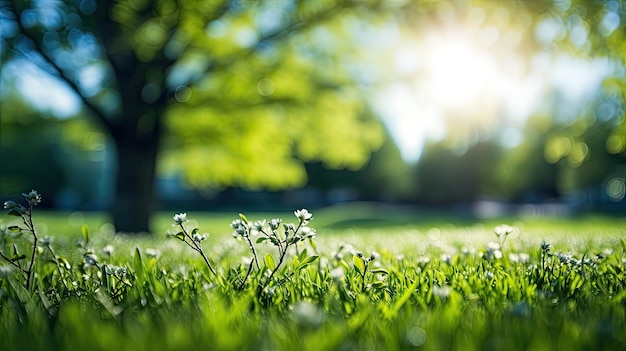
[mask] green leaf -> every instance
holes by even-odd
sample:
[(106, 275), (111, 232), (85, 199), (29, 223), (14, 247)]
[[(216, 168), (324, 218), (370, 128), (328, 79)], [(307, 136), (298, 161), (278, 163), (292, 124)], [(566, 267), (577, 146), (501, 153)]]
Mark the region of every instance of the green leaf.
[(135, 254), (133, 260), (133, 268), (135, 272), (138, 279), (144, 279), (144, 268), (140, 251), (138, 247), (136, 247), (135, 252)]
[(270, 253), (266, 253), (264, 257), (264, 261), (267, 268), (273, 271), (275, 268), (275, 263), (273, 258), (271, 254)]
[(408, 301), (411, 296), (415, 291), (420, 282), (418, 279), (406, 289), (400, 297), (394, 304), (391, 309), (384, 311), (384, 316), (386, 319), (390, 319), (396, 316), (401, 307)]
[(193, 237), (193, 235), (198, 233), (199, 232), (199, 228), (195, 228), (193, 229), (192, 229), (191, 234)]
[(21, 212), (17, 211), (19, 210), (13, 209), (8, 212), (8, 215), (16, 216), (20, 217), (21, 216)]
[(363, 260), (359, 257), (355, 255), (353, 256), (353, 260), (354, 268), (360, 273), (358, 274), (364, 275), (365, 271), (365, 266)]
[(247, 224), (248, 224), (248, 220), (246, 216), (242, 213), (239, 213), (239, 216), (244, 223)]
[(106, 265), (102, 264), (100, 268), (102, 279), (102, 286), (107, 290), (109, 289), (109, 285), (108, 276), (106, 273)]
[(179, 232), (174, 236), (177, 238), (182, 241), (184, 241), (184, 239), (185, 237), (183, 232), (181, 232), (183, 231)]
[(311, 246), (314, 250), (317, 250), (317, 245), (315, 241), (314, 242), (313, 238), (309, 238), (309, 242)]
[(387, 285), (384, 282), (378, 281), (372, 284), (372, 288), (376, 289), (380, 289), (385, 287)]
[(308, 266), (317, 260), (319, 256), (311, 256), (307, 257), (298, 264), (298, 266), (294, 269), (299, 270), (300, 270)]
[(269, 239), (267, 238), (269, 237), (259, 237), (256, 241), (256, 243), (261, 243)]
[(302, 252), (298, 255), (299, 260), (302, 261), (308, 256), (307, 248), (304, 248)]
[(82, 234), (85, 240), (85, 244), (86, 246), (89, 242), (89, 232), (88, 228), (86, 224), (83, 224), (81, 228)]
[(18, 226), (10, 226), (7, 228), (10, 232), (17, 233), (18, 233), (22, 231), (22, 229)]
[(378, 273), (387, 274), (388, 276), (389, 272), (386, 269), (380, 268), (375, 269), (371, 270), (371, 273), (378, 274)]

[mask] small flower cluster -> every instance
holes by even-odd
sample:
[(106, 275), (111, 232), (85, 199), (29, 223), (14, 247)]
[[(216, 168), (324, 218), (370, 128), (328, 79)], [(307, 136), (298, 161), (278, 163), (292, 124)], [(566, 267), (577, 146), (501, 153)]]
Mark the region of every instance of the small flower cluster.
[[(194, 228), (190, 232), (185, 224), (187, 221), (188, 223), (187, 214), (183, 212), (173, 215), (173, 220), (174, 222), (173, 227), (177, 227), (181, 230), (174, 234), (171, 233), (167, 234), (183, 242), (192, 249), (200, 254), (203, 259), (212, 273), (217, 276), (217, 272), (204, 252), (202, 245), (202, 242), (209, 237), (209, 233), (198, 234), (199, 228)], [(154, 252), (154, 258), (159, 254)]]
[(195, 233), (192, 235), (192, 240), (197, 243), (199, 243), (207, 239), (209, 235), (209, 234), (205, 232), (206, 233), (201, 234)]
[(127, 275), (127, 271), (126, 267), (121, 267), (109, 264), (105, 266), (105, 270), (106, 274), (111, 275), (112, 275), (122, 278), (120, 277), (124, 277)]
[[(9, 214), (12, 215), (21, 216), (27, 214), (29, 210), (24, 206), (13, 201), (4, 201), (4, 209), (9, 211)], [(42, 198), (40, 194), (36, 190), (32, 190), (28, 193), (22, 193), (22, 195), (27, 202), (30, 208), (40, 203)]]
[(549, 254), (549, 255), (557, 257), (560, 263), (564, 265), (578, 266), (591, 265), (594, 263), (590, 258), (576, 259), (578, 258), (573, 257), (572, 252), (564, 253), (560, 251), (558, 253), (554, 254)]
[(500, 251), (504, 246), (504, 244), (508, 237), (512, 234), (518, 232), (518, 228), (514, 227), (504, 224), (503, 224), (496, 227), (495, 226), (494, 232), (500, 243)]
[(180, 225), (186, 222), (187, 222), (187, 214), (185, 213), (178, 213), (180, 214), (175, 214), (173, 217), (173, 219), (175, 223), (174, 225)]
[(241, 219), (236, 219), (232, 221), (230, 226), (234, 231), (232, 235), (236, 238), (239, 237), (245, 237), (249, 235), (248, 225)]
[(493, 242), (489, 242), (482, 257), (490, 261), (491, 261), (495, 259), (501, 259), (503, 256), (501, 249), (501, 245), (498, 243)]
[(309, 221), (313, 219), (311, 213), (309, 213), (307, 209), (300, 209), (302, 210), (298, 210), (294, 211), (294, 215), (298, 218), (300, 222), (304, 225), (308, 224)]
[[(288, 246), (299, 242), (306, 239), (313, 238), (316, 234), (315, 230), (307, 226), (309, 222), (313, 219), (312, 214), (306, 209), (293, 211), (295, 216), (299, 222), (297, 225), (292, 223), (283, 223), (281, 218), (275, 218), (269, 221), (266, 228), (266, 221), (255, 221), (249, 230), (247, 220), (238, 219), (232, 222), (231, 226), (234, 230), (233, 237), (239, 236), (246, 237), (250, 232), (254, 235), (261, 235), (257, 243), (268, 241), (277, 246), (281, 252)], [(279, 229), (282, 223), (283, 230), (283, 233), (279, 233)]]
[(366, 275), (368, 271), (369, 264), (378, 257), (380, 256), (376, 251), (372, 251), (370, 255), (367, 257), (360, 251), (355, 251), (353, 258), (353, 264), (355, 269), (361, 277), (361, 285), (362, 291), (365, 291), (367, 287), (366, 282)]
[(378, 257), (380, 257), (380, 254), (375, 251), (372, 251), (369, 257), (366, 258), (362, 252), (361, 251), (357, 251), (356, 250), (355, 255), (364, 261), (364, 263), (368, 263), (374, 260)]
[[(265, 242), (269, 242), (278, 249), (278, 259), (277, 262), (269, 252), (264, 257), (265, 266), (270, 272), (268, 278), (259, 283), (257, 293), (260, 294), (264, 293), (268, 294), (270, 290), (269, 287), (276, 273), (285, 261), (285, 257), (291, 246), (296, 247), (296, 252), (299, 256), (298, 244), (306, 239), (312, 239), (316, 234), (315, 230), (307, 226), (309, 222), (313, 219), (312, 214), (305, 209), (301, 209), (293, 212), (295, 216), (298, 220), (298, 224), (290, 223), (283, 223), (282, 219), (278, 218), (271, 219), (269, 222), (262, 220), (256, 221), (252, 223), (242, 214), (239, 215), (240, 218), (233, 220), (230, 226), (233, 230), (233, 237), (239, 239), (243, 239), (248, 245), (253, 255), (248, 267), (246, 275), (240, 282), (240, 287), (244, 286), (254, 267), (259, 271), (261, 268), (260, 261), (254, 244), (260, 244)], [(315, 256), (311, 256), (302, 259), (301, 264), (297, 266), (299, 269), (311, 263), (318, 258)], [(251, 236), (260, 236), (253, 244)]]
[(515, 228), (505, 224), (497, 226), (494, 230), (494, 232), (497, 237), (508, 236), (514, 232), (515, 230)]

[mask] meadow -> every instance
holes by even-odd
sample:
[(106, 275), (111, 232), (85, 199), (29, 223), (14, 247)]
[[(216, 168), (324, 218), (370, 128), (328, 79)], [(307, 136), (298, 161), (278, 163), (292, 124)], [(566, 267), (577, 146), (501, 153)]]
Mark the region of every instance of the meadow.
[(562, 218), (502, 218), (486, 220), (362, 204), (322, 209), (314, 212), (274, 213), (159, 213), (152, 226), (160, 231), (149, 237), (134, 237), (115, 234), (106, 217), (97, 213), (56, 213), (33, 210), (33, 227), (39, 236), (32, 271), (25, 274), (31, 260), (32, 234), (22, 217), (2, 216), (0, 248), (7, 259), (0, 261), (0, 350), (62, 350), (73, 349), (110, 350), (415, 350), (619, 350), (626, 346), (626, 231), (623, 217), (591, 215)]

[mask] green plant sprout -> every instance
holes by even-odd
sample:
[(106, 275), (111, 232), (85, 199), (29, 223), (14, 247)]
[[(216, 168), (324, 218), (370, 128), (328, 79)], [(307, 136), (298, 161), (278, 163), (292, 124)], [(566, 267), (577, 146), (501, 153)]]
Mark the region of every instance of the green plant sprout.
[[(312, 214), (305, 209), (293, 211), (295, 216), (298, 220), (298, 224), (288, 223), (282, 223), (281, 219), (275, 218), (269, 221), (266, 226), (266, 220), (257, 221), (251, 226), (246, 216), (241, 213), (239, 219), (234, 220), (230, 225), (234, 229), (233, 236), (237, 238), (240, 237), (246, 241), (253, 255), (253, 261), (257, 263), (257, 270), (259, 268), (257, 251), (249, 235), (259, 235), (256, 244), (268, 242), (277, 248), (278, 252), (278, 262), (276, 263), (271, 253), (266, 253), (264, 257), (264, 267), (270, 271), (269, 277), (258, 284), (257, 293), (259, 295), (267, 288), (285, 261), (286, 255), (290, 247), (295, 247), (298, 255), (297, 244), (305, 240), (309, 240), (314, 246), (313, 239), (316, 233), (314, 229), (308, 227), (308, 223), (313, 219)], [(293, 273), (309, 265), (317, 260), (318, 256), (303, 257), (301, 262), (276, 285), (280, 285), (286, 281)], [(251, 263), (248, 272), (241, 285), (245, 284), (245, 280), (249, 277), (252, 267)], [(282, 232), (280, 229), (282, 224)]]
[(186, 213), (174, 214), (173, 218), (174, 222), (173, 226), (178, 226), (181, 230), (181, 231), (171, 235), (184, 243), (192, 249), (200, 254), (209, 269), (213, 275), (217, 277), (218, 273), (210, 262), (204, 251), (202, 246), (202, 242), (206, 240), (209, 235), (208, 233), (198, 234), (200, 228), (194, 228), (190, 233), (185, 224), (188, 221)]
[(25, 277), (25, 286), (27, 290), (30, 290), (34, 273), (33, 268), (35, 264), (39, 238), (36, 231), (32, 216), (34, 207), (41, 202), (41, 196), (36, 190), (32, 190), (27, 194), (22, 192), (22, 195), (26, 201), (27, 206), (11, 201), (4, 202), (4, 209), (7, 210), (9, 215), (20, 217), (22, 219), (23, 227), (16, 225), (7, 227), (8, 232), (20, 235), (24, 232), (31, 233), (33, 242), (31, 250), (30, 259), (26, 267), (22, 266), (21, 261), (26, 259), (26, 255), (20, 253), (16, 244), (13, 245), (13, 252), (10, 258), (0, 249), (0, 257), (21, 271)]
[(360, 276), (361, 278), (361, 290), (363, 293), (366, 289), (366, 281), (365, 281), (369, 266), (370, 262), (376, 259), (379, 255), (377, 252), (373, 251), (369, 257), (365, 257), (363, 253), (357, 250), (353, 256), (353, 263), (354, 267)]

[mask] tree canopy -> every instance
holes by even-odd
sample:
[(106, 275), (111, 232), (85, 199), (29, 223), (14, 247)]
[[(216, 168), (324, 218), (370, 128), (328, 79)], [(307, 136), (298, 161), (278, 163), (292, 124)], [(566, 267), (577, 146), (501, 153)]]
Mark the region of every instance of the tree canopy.
[(155, 170), (181, 173), (187, 184), (198, 187), (236, 185), (254, 188), (267, 187), (275, 189), (300, 185), (307, 179), (302, 162), (320, 160), (330, 167), (358, 168), (367, 162), (370, 153), (382, 144), (383, 133), (378, 121), (370, 116), (355, 87), (355, 80), (361, 73), (349, 64), (354, 55), (359, 55), (358, 37), (385, 2), (317, 1), (150, 1), (134, 0), (112, 1), (67, 0), (63, 1), (2, 1), (2, 60), (29, 60), (68, 86), (81, 101), (85, 112), (97, 120), (101, 128), (115, 144), (117, 160), (116, 200), (111, 211), (117, 230), (133, 232), (148, 231), (149, 216), (154, 206)]

